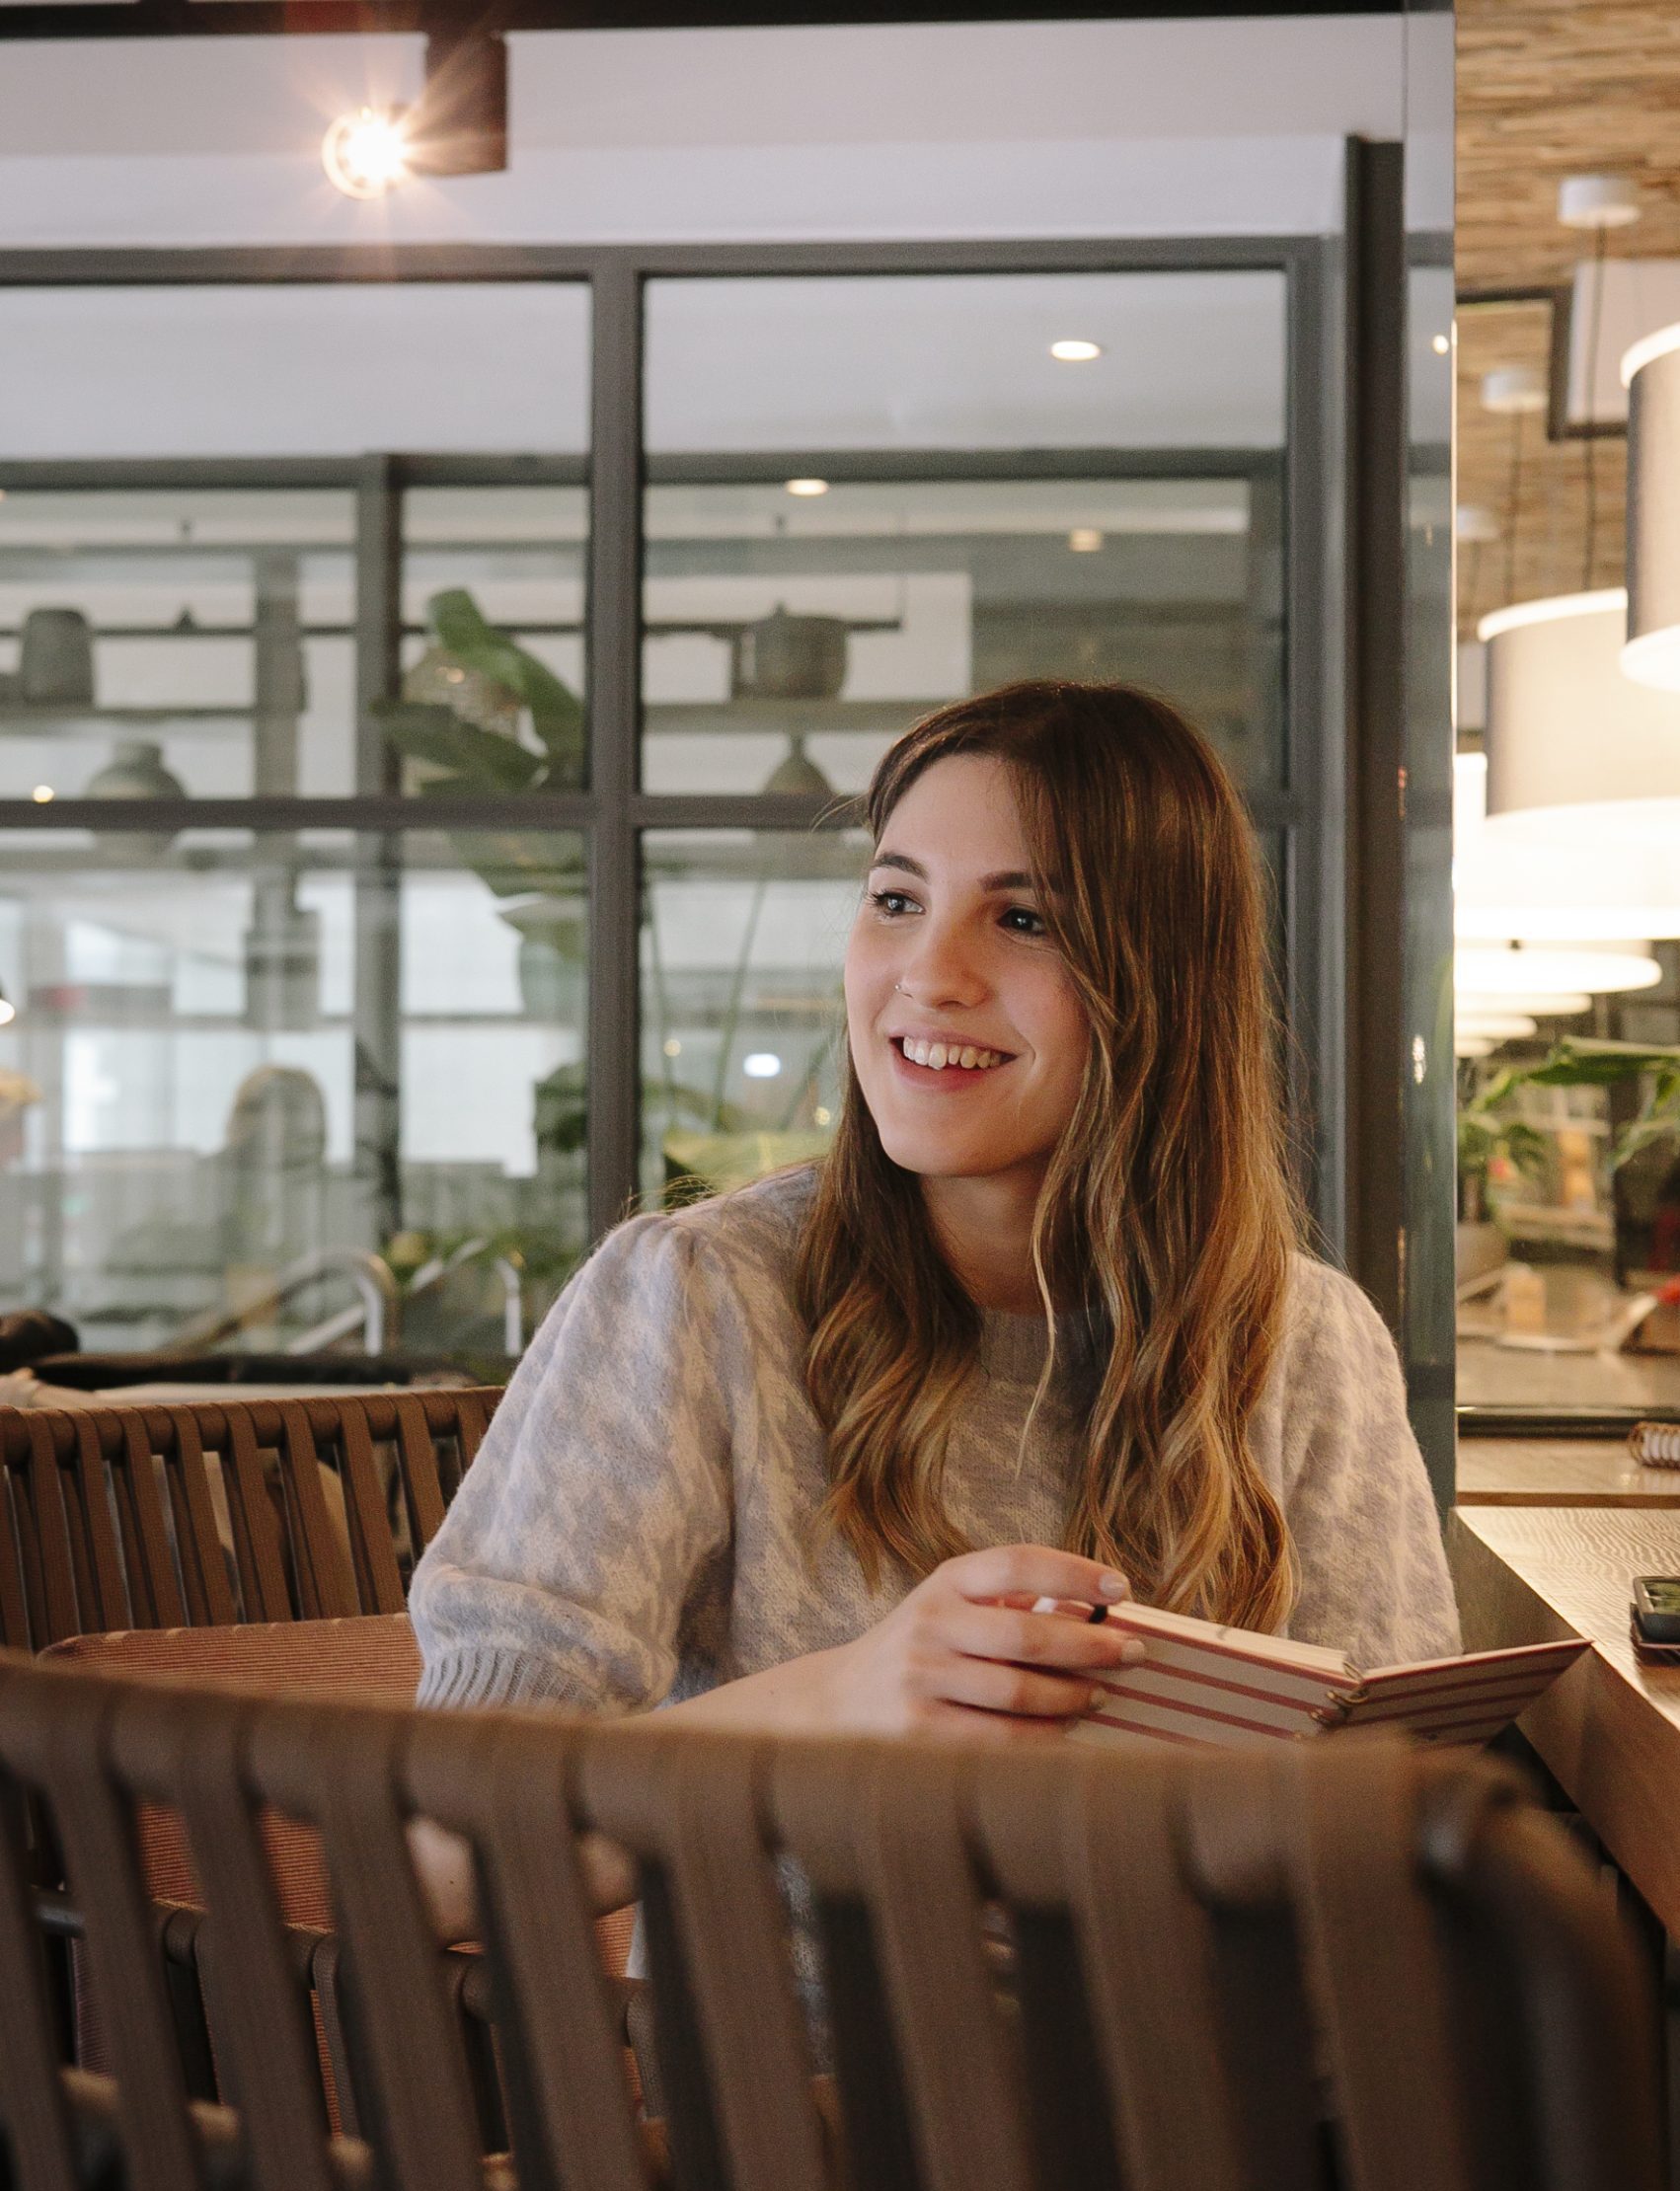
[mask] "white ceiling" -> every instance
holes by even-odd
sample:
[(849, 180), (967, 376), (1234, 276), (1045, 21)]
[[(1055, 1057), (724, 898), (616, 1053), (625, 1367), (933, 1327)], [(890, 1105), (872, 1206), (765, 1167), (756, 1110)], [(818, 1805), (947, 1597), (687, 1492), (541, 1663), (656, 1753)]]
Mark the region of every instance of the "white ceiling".
[[(359, 100), (414, 96), (421, 46), (413, 38), (175, 39), (0, 46), (0, 247), (333, 243), (379, 238), (546, 241), (1211, 235), (1322, 232), (1339, 225), (1343, 135), (1400, 133), (1406, 85), (1398, 16), (525, 35), (511, 39), (511, 165), (507, 174), (412, 185), (389, 201), (357, 205), (330, 189), (317, 158), (325, 119)], [(1278, 283), (1270, 276), (668, 285), (653, 294), (649, 415), (656, 447), (1276, 445), (1285, 378)], [(370, 448), (581, 450), (585, 442), (586, 334), (580, 295), (553, 289), (10, 292), (0, 297), (0, 455), (339, 454)], [(1046, 344), (1070, 333), (1105, 342), (1095, 366), (1053, 365)]]
[(1348, 132), (1395, 137), (1404, 127), (1403, 31), (1398, 17), (1368, 17), (521, 35), (511, 40), (511, 167), (506, 174), (411, 187), (392, 202), (358, 206), (333, 192), (318, 167), (322, 128), (344, 108), (414, 97), (421, 70), (419, 38), (222, 38), (9, 44), (0, 71), (0, 244), (304, 242), (395, 237), (577, 240), (768, 236), (1315, 232), (1340, 224), (1340, 143)]

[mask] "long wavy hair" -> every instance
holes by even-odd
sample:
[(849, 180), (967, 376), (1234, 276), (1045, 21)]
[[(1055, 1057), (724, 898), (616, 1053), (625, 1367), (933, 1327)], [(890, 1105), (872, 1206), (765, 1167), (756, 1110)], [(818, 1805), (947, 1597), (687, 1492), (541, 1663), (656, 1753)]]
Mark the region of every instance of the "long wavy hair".
[[(1253, 838), (1232, 781), (1203, 737), (1164, 700), (1128, 686), (1026, 682), (955, 704), (922, 719), (884, 756), (869, 792), (868, 817), (877, 842), (903, 793), (930, 766), (957, 754), (995, 757), (1010, 770), (1042, 918), (1083, 1003), (1091, 1038), (1075, 1108), (1051, 1155), (1035, 1213), (1031, 1254), (1051, 1339), (1036, 1401), (1070, 1410), (1080, 1469), (1066, 1523), (1065, 1546), (1122, 1568), (1145, 1603), (1269, 1630), (1287, 1619), (1297, 1584), (1285, 1517), (1254, 1461), (1247, 1430), (1281, 1335), (1290, 1254), (1307, 1233), (1290, 1167), (1282, 1090), (1281, 1034), (1269, 991), (1264, 901)], [(978, 1357), (981, 1315), (938, 1250), (918, 1180), (886, 1156), (847, 1054), (842, 1116), (801, 1240), (796, 1296), (806, 1328), (805, 1381), (828, 1439), (829, 1482), (823, 1525), (850, 1545), (873, 1582), (889, 1561), (918, 1576), (967, 1548), (941, 1495), (951, 1424)]]

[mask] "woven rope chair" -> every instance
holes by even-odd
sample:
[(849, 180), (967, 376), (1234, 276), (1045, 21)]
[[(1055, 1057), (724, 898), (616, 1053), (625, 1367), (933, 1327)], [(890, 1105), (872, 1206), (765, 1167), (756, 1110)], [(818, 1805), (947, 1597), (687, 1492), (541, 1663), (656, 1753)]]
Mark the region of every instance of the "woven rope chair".
[[(1356, 1740), (1235, 1758), (1137, 1746), (1115, 1753), (761, 1740), (662, 1726), (337, 1706), (101, 1678), (12, 1658), (0, 1668), (0, 1995), (9, 2004), (0, 2097), (16, 2191), (70, 2191), (117, 2164), (130, 2191), (212, 2182), (245, 2191), (637, 2191), (667, 2178), (680, 2191), (1655, 2191), (1661, 2176), (1653, 2000), (1582, 1858), (1496, 1768)], [(332, 2135), (321, 2102), (304, 1989), (275, 1904), (262, 1838), (266, 1805), (312, 1823), (326, 1850), (352, 2010), (357, 2136)], [(133, 1825), (137, 1801), (177, 1806), (186, 1818), (208, 1912), (201, 1923), (219, 2098), (192, 2102), (161, 1981)], [(407, 1822), (418, 1813), (466, 1835), (477, 1856), (505, 2154), (486, 2158), (474, 2066), (408, 1856)], [(597, 1966), (579, 1839), (605, 1832), (639, 1860), (667, 2117), (658, 2138), (635, 2121), (611, 1989)], [(51, 1817), (87, 1912), (91, 1976), (111, 2036), (111, 2076), (96, 2078), (60, 2066), (27, 1892), (26, 1793)], [(787, 1865), (802, 1874), (824, 1970), (833, 2076), (824, 2076), (792, 1941)]]
[(84, 1632), (400, 1613), (405, 1603), (405, 1570), (429, 1542), (480, 1442), (500, 1390), (477, 1388), (279, 1401), (222, 1399), (185, 1404), (0, 1411), (0, 1641), (33, 1650)]

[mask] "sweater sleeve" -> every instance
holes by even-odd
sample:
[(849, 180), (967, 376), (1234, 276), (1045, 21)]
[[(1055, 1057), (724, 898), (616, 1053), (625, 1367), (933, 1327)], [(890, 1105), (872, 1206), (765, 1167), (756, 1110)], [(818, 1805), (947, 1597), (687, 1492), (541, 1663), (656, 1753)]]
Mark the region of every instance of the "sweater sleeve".
[(1286, 1388), (1283, 1439), (1284, 1504), (1299, 1562), (1301, 1588), (1288, 1632), (1297, 1639), (1340, 1649), (1364, 1670), (1455, 1653), (1460, 1648), (1458, 1617), (1430, 1483), (1408, 1418), (1403, 1374), (1394, 1341), (1370, 1300), (1353, 1281), (1325, 1264), (1305, 1264), (1318, 1286), (1317, 1304), (1308, 1302)]
[(423, 1660), (420, 1704), (557, 1703), (587, 1711), (632, 1712), (658, 1703), (674, 1681), (678, 1625), (697, 1577), (730, 1539), (729, 1427), (722, 1381), (738, 1337), (741, 1309), (691, 1231), (670, 1216), (630, 1221), (606, 1239), (554, 1305), (513, 1377), (477, 1457), (414, 1576), (409, 1605)]

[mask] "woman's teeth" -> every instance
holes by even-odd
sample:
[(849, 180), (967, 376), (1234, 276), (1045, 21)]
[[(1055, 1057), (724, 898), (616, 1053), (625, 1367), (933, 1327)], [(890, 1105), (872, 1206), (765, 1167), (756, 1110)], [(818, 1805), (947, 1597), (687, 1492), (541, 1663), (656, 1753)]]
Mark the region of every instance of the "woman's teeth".
[(951, 1065), (969, 1070), (988, 1070), (1005, 1062), (1004, 1054), (988, 1049), (906, 1038), (901, 1041), (901, 1049), (907, 1059), (921, 1066), (937, 1071)]

